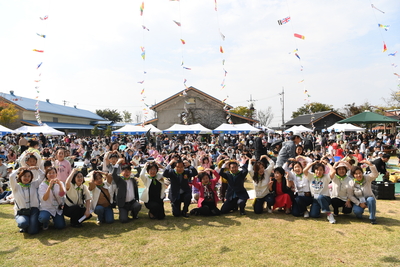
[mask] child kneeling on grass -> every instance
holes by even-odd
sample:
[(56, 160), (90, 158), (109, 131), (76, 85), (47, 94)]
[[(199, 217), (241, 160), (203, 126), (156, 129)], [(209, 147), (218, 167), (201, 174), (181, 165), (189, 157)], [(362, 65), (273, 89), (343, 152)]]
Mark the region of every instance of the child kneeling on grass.
[[(203, 171), (199, 172), (198, 177), (192, 183), (193, 186), (199, 190), (199, 196), (198, 207), (190, 211), (190, 215), (202, 215), (207, 216), (220, 215), (220, 211), (217, 207), (218, 199), (218, 195), (215, 189), (217, 183), (220, 177), (217, 172), (209, 168), (208, 168)], [(216, 178), (210, 179), (208, 172), (213, 173)]]

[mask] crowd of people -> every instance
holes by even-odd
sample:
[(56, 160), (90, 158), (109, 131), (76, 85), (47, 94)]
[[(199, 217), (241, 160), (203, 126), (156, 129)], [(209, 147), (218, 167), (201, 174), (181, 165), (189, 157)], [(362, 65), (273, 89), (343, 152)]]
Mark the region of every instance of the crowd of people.
[[(181, 135), (87, 137), (68, 136), (60, 137), (25, 134), (3, 136), (0, 151), (0, 204), (13, 203), (15, 218), (21, 233), (37, 234), (41, 229), (47, 230), (51, 224), (58, 230), (66, 227), (65, 217), (69, 217), (71, 227), (81, 227), (83, 222), (91, 218), (94, 213), (97, 217), (97, 224), (109, 224), (114, 222), (114, 210), (118, 209), (119, 222), (124, 223), (137, 219), (143, 205), (147, 208), (149, 219), (161, 220), (165, 218), (165, 199), (169, 199), (173, 217), (203, 216), (215, 216), (237, 212), (241, 215), (246, 215), (246, 206), (250, 197), (245, 185), (246, 180), (252, 181), (254, 188), (253, 210), (255, 214), (279, 212), (299, 216), (318, 218), (324, 213), (329, 223), (335, 223), (340, 213), (347, 214), (353, 213), (358, 218), (362, 218), (364, 211), (368, 209), (370, 223), (376, 224), (376, 201), (371, 184), (380, 174), (387, 180), (386, 162), (391, 157), (383, 152), (387, 147), (398, 148), (400, 144), (400, 134), (394, 135), (363, 133), (298, 133), (278, 134), (261, 132), (257, 134)], [(190, 204), (196, 204), (195, 208), (190, 209)], [(139, 188), (139, 179), (144, 188)]]

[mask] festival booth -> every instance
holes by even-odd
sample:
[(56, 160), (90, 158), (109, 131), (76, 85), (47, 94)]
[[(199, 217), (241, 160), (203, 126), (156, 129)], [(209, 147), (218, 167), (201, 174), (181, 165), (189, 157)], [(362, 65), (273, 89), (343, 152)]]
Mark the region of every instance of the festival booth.
[(5, 134), (15, 133), (15, 131), (8, 128), (2, 125), (0, 125), (0, 136), (7, 135)]
[(36, 134), (43, 133), (43, 135), (56, 135), (54, 136), (61, 135), (65, 135), (65, 133), (57, 130), (45, 124), (41, 126), (23, 126), (16, 129), (15, 132), (20, 133), (27, 133)]
[(213, 131), (207, 128), (206, 128), (200, 124), (199, 123), (197, 124), (187, 125), (179, 124), (175, 124), (171, 126), (171, 127), (167, 129), (162, 131), (165, 134), (211, 134), (212, 132)]
[(358, 127), (352, 124), (346, 123), (337, 123), (326, 129), (330, 132), (333, 130), (336, 132), (354, 132), (352, 131), (359, 132), (364, 132), (365, 130), (365, 128)]
[(162, 131), (152, 125), (143, 125), (145, 126), (137, 125), (125, 125), (125, 126), (117, 130), (111, 132), (114, 134), (118, 134), (135, 135), (146, 134), (150, 129), (150, 133), (155, 134), (160, 134)]
[(295, 132), (313, 132), (313, 130), (305, 127), (306, 126), (301, 125), (299, 126), (293, 126), (290, 128), (284, 131), (285, 133), (289, 133), (290, 131)]
[(254, 127), (247, 123), (237, 124), (230, 124), (224, 123), (212, 131), (215, 134), (232, 134), (247, 133), (256, 134), (261, 130), (259, 129)]

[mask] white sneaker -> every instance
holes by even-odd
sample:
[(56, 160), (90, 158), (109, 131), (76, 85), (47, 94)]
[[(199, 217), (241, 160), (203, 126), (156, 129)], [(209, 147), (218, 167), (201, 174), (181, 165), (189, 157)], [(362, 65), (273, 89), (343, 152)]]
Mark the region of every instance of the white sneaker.
[(0, 202), (0, 204), (8, 204), (11, 202), (9, 200), (5, 199), (1, 199)]
[(272, 213), (272, 209), (271, 208), (267, 208), (267, 212), (270, 213)]
[(309, 213), (310, 212), (306, 211), (304, 213), (304, 218), (308, 218), (309, 217)]
[(335, 221), (334, 217), (332, 213), (327, 216), (327, 219), (331, 224), (335, 224), (336, 223), (336, 219)]

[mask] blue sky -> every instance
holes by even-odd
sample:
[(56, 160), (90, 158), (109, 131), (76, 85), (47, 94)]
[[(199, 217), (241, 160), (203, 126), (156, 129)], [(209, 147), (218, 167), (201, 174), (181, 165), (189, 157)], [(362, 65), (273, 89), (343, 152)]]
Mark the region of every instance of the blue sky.
[[(134, 114), (143, 108), (140, 91), (145, 88), (146, 104), (154, 104), (183, 89), (183, 80), (187, 79), (186, 84), (197, 88), (222, 100), (228, 96), (227, 102), (233, 106), (246, 105), (251, 93), (257, 110), (271, 106), (275, 117), (270, 126), (278, 126), (281, 121), (281, 110), (279, 93), (285, 87), (285, 120), (290, 119), (291, 112), (306, 103), (304, 90), (308, 91), (310, 101), (326, 103), (340, 108), (349, 103), (361, 104), (366, 101), (376, 105), (383, 104), (382, 98), (399, 89), (397, 77), (392, 73), (400, 71), (400, 52), (395, 58), (387, 55), (400, 49), (400, 1), (386, 0), (319, 1), (309, 0), (266, 1), (256, 0), (218, 0), (218, 13), (214, 9), (214, 0), (185, 0), (177, 1), (159, 0), (145, 1), (144, 15), (140, 16), (139, 8), (142, 1), (90, 1), (61, 1), (38, 0), (34, 1), (1, 1), (0, 6), (0, 28), (2, 92), (14, 90), (17, 95), (33, 98), (38, 95), (41, 100), (50, 99), (51, 103), (63, 104), (64, 99), (68, 105), (90, 110), (109, 108), (128, 111)], [(285, 25), (279, 26), (276, 20), (291, 16), (291, 21)], [(146, 48), (146, 59), (144, 63), (141, 57), (141, 45)], [(228, 71), (225, 82), (226, 87), (221, 90), (221, 83), (224, 78), (224, 68)], [(391, 26), (388, 31), (378, 28), (377, 23)], [(293, 33), (305, 35), (305, 40), (294, 38)], [(297, 48), (302, 63), (292, 53)], [(184, 70), (181, 65), (182, 57), (189, 70)], [(388, 48), (387, 53), (382, 53), (384, 40)], [(372, 8), (371, 3), (382, 10), (384, 14)], [(183, 25), (179, 28), (172, 20), (180, 21)], [(46, 34), (46, 39), (38, 37), (35, 33)], [(47, 14), (50, 18), (43, 22), (40, 18)], [(32, 49), (44, 49), (44, 53), (33, 52)], [(220, 36), (219, 29), (226, 36), (224, 42)], [(33, 88), (40, 84), (40, 94)], [(221, 44), (224, 50), (223, 55), (218, 51)], [(41, 83), (33, 83), (34, 79), (40, 79)], [(185, 46), (180, 43), (181, 38), (185, 40)], [(35, 70), (40, 61), (43, 66)], [(150, 31), (143, 30), (142, 25), (146, 26)], [(137, 82), (144, 80), (143, 85)]]

